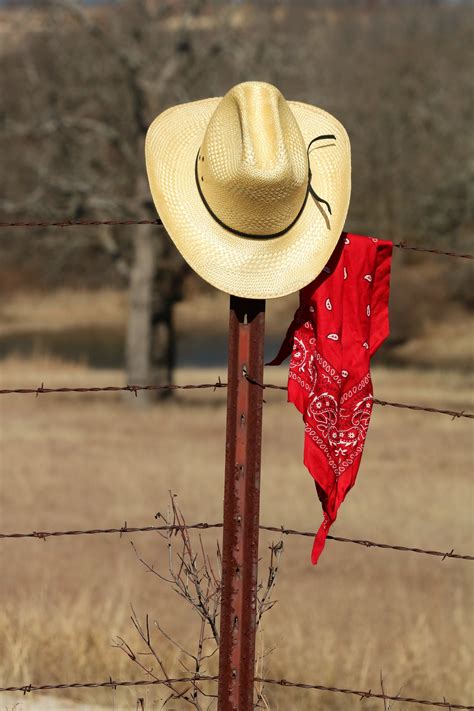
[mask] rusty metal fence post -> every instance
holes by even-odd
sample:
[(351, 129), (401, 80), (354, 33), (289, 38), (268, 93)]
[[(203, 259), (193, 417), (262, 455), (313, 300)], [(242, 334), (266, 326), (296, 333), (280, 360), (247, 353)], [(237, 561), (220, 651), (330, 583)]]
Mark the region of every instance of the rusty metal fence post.
[(252, 711), (255, 665), (255, 657), (260, 481), (262, 413), (263, 392), (261, 388), (250, 383), (246, 374), (262, 383), (263, 368), (265, 301), (239, 298), (231, 296), (228, 347), (228, 384), (223, 546), (218, 705), (219, 711)]

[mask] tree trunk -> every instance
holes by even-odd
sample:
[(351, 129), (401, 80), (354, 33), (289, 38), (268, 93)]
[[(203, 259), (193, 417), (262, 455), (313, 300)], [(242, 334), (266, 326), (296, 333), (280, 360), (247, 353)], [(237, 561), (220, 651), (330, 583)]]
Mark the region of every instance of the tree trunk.
[[(176, 344), (173, 314), (173, 309), (180, 296), (173, 287), (173, 273), (158, 267), (155, 277), (154, 283), (151, 326), (152, 330), (150, 361), (151, 372), (154, 383), (172, 383), (176, 361)], [(161, 399), (171, 396), (172, 390), (157, 392)]]
[[(129, 310), (126, 351), (127, 380), (129, 384), (145, 385), (149, 384), (160, 385), (172, 383), (176, 359), (176, 340), (173, 317), (174, 304), (182, 298), (181, 284), (183, 271), (180, 262), (169, 259), (170, 243), (163, 229), (152, 226), (144, 227), (134, 238), (134, 260), (130, 275)], [(171, 390), (141, 392), (135, 400), (137, 404), (143, 405), (169, 397)]]
[[(129, 384), (144, 385), (151, 384), (152, 318), (153, 285), (156, 266), (156, 237), (151, 226), (144, 226), (137, 231), (134, 240), (134, 257), (130, 277), (129, 302), (129, 311), (126, 346), (126, 358), (127, 380)], [(140, 404), (145, 405), (153, 399), (151, 392), (141, 392), (135, 400)]]

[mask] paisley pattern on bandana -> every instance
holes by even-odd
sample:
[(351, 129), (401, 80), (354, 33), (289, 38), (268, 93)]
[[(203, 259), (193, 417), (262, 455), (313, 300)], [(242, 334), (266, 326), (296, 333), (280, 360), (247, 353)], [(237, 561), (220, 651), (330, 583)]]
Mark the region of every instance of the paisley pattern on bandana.
[(373, 393), (370, 372), (370, 358), (389, 334), (388, 305), (392, 242), (343, 233), (329, 263), (317, 279), (300, 292), (300, 304), (278, 355), (270, 365), (277, 365), (291, 355), (288, 383), (288, 398), (301, 412), (305, 425), (304, 462), (315, 481), (317, 491), (323, 507), (324, 518), (313, 545), (312, 562), (316, 563), (323, 548), (329, 528), (336, 519), (338, 508), (355, 482), (372, 413)]

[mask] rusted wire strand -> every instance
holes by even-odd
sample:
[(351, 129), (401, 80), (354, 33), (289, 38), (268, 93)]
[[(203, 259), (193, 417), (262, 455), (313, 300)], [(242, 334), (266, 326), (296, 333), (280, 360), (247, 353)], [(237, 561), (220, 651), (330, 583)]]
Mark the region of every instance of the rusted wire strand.
[[(211, 389), (227, 388), (227, 383), (220, 380), (212, 383), (177, 385), (173, 384), (153, 385), (138, 385), (91, 387), (67, 387), (49, 388), (42, 385), (36, 388), (0, 389), (0, 395), (17, 394), (33, 394), (37, 396), (41, 394), (119, 392), (129, 392), (137, 396), (140, 391), (182, 390)], [(474, 414), (462, 411), (435, 408), (403, 403), (393, 402), (374, 398), (374, 404), (418, 411), (448, 415), (453, 419), (462, 418), (474, 419)], [(247, 375), (249, 382), (262, 388), (283, 391), (287, 391), (287, 386), (260, 383)]]
[(210, 389), (214, 390), (227, 387), (227, 383), (219, 381), (214, 383), (192, 384), (178, 385), (174, 384), (152, 385), (142, 385), (108, 386), (96, 387), (92, 386), (80, 387), (68, 387), (50, 388), (44, 387), (44, 384), (37, 388), (0, 389), (0, 395), (9, 394), (36, 394), (38, 397), (40, 394), (63, 393), (86, 393), (109, 392), (129, 392), (137, 396), (139, 392), (144, 391), (179, 390)]
[(222, 528), (223, 523), (207, 523), (203, 522), (189, 525), (172, 525), (152, 526), (130, 527), (126, 524), (119, 528), (90, 529), (57, 531), (36, 531), (25, 533), (0, 533), (0, 539), (4, 539), (35, 538), (45, 540), (50, 537), (108, 534), (120, 534), (144, 532), (177, 531), (187, 529), (203, 529)]
[[(467, 413), (463, 410), (459, 411), (421, 406), (419, 405), (394, 402), (374, 398), (372, 403), (383, 406), (389, 406), (397, 408), (449, 415), (454, 419), (463, 417), (466, 418), (474, 419), (474, 413)], [(288, 390), (287, 386), (277, 385), (273, 384), (261, 383), (251, 377), (250, 375), (246, 374), (245, 376), (249, 382), (263, 389), (270, 389), (284, 391)]]
[[(0, 539), (11, 539), (34, 538), (42, 540), (53, 537), (111, 534), (125, 534), (143, 532), (177, 531), (184, 529), (201, 529), (199, 530), (222, 528), (223, 523), (212, 523), (202, 522), (185, 526), (173, 525), (130, 527), (126, 524), (119, 528), (92, 529), (57, 531), (41, 531), (10, 533), (0, 533)], [(328, 539), (338, 542), (357, 544), (369, 548), (374, 547), (402, 552), (411, 552), (439, 557), (443, 560), (447, 558), (474, 561), (474, 556), (455, 553), (453, 549), (446, 551), (429, 550), (420, 548), (380, 543), (365, 539), (357, 539), (328, 535)], [(279, 533), (286, 536), (293, 535), (308, 537), (314, 537), (315, 533), (291, 529), (280, 526), (273, 526), (259, 525), (260, 530)]]
[[(453, 548), (448, 552), (404, 546), (380, 543), (365, 539), (355, 539), (331, 535), (330, 534), (326, 537), (337, 542), (350, 543), (360, 545), (369, 548), (375, 547), (377, 548), (393, 550), (401, 552), (410, 552), (439, 557), (443, 560), (447, 558), (452, 558), (464, 560), (474, 561), (474, 556), (470, 555), (463, 555), (455, 553)], [(278, 532), (285, 535), (296, 535), (314, 538), (316, 532), (308, 532), (283, 528), (285, 527), (267, 526), (261, 525), (259, 529), (274, 532)]]
[[(180, 683), (191, 683), (217, 681), (217, 676), (196, 675), (188, 677), (181, 677), (170, 679), (150, 679), (131, 681), (117, 681), (112, 679), (102, 682), (73, 683), (34, 685), (30, 684), (21, 686), (0, 687), (0, 692), (21, 692), (25, 694), (35, 691), (80, 688), (111, 688), (156, 685), (168, 685)], [(354, 695), (361, 699), (374, 698), (397, 701), (408, 703), (414, 703), (441, 708), (454, 709), (459, 709), (470, 711), (474, 709), (472, 705), (455, 704), (446, 700), (438, 701), (408, 697), (396, 696), (383, 693), (376, 693), (371, 690), (365, 691), (298, 682), (294, 682), (284, 679), (276, 679), (257, 677), (254, 682), (281, 686), (288, 688), (296, 688), (331, 692)]]
[(474, 254), (453, 252), (449, 251), (439, 250), (432, 248), (428, 248), (412, 246), (407, 244), (407, 243), (403, 241), (392, 245), (396, 248), (414, 251), (428, 253), (445, 256), (461, 258), (468, 259), (474, 259)]
[(456, 709), (473, 710), (474, 706), (470, 705), (457, 704), (451, 703), (447, 700), (437, 701), (407, 697), (389, 695), (384, 693), (376, 693), (371, 690), (365, 691), (311, 684), (307, 684), (300, 682), (294, 682), (283, 679), (278, 680), (267, 678), (261, 678), (257, 677), (254, 682), (272, 684), (288, 687), (333, 692), (358, 696), (362, 700), (368, 698), (374, 698), (404, 702), (450, 709)]
[(382, 406), (388, 406), (398, 408), (431, 413), (435, 413), (448, 415), (452, 417), (452, 419), (465, 418), (474, 419), (474, 413), (467, 413), (463, 410), (461, 411), (457, 411), (445, 409), (434, 408), (402, 403), (387, 401), (374, 398), (373, 403)]
[(154, 220), (142, 219), (144, 220), (70, 220), (48, 221), (0, 222), (0, 228), (16, 227), (23, 228), (56, 227), (89, 226), (94, 226), (107, 225), (111, 226), (124, 225), (162, 225), (162, 221), (158, 218)]
[(76, 688), (109, 688), (141, 686), (154, 685), (168, 685), (179, 683), (188, 683), (208, 681), (218, 681), (218, 676), (210, 676), (194, 675), (196, 676), (174, 678), (158, 679), (150, 679), (130, 681), (116, 681), (111, 678), (107, 681), (101, 682), (84, 682), (36, 685), (31, 684), (20, 686), (0, 687), (0, 692), (14, 692), (18, 691), (26, 694), (34, 691), (51, 690), (71, 689)]
[[(145, 219), (139, 220), (126, 220), (122, 219), (108, 220), (75, 220), (67, 219), (55, 221), (24, 221), (0, 222), (0, 228), (31, 228), (54, 227), (63, 228), (77, 226), (92, 226), (107, 225), (111, 226), (148, 225), (162, 225), (162, 221), (158, 218), (154, 220)], [(469, 259), (474, 259), (474, 254), (454, 252), (422, 247), (412, 246), (403, 241), (392, 244), (396, 248), (445, 256)]]

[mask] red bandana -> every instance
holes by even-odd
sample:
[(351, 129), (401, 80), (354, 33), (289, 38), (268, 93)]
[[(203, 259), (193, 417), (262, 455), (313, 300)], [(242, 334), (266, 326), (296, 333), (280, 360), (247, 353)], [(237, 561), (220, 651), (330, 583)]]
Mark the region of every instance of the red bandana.
[(324, 271), (300, 292), (300, 304), (277, 356), (269, 365), (278, 365), (291, 354), (288, 384), (288, 398), (302, 414), (305, 425), (304, 463), (315, 480), (317, 490), (324, 512), (324, 518), (313, 544), (312, 563), (316, 564), (324, 547), (329, 528), (336, 519), (338, 508), (355, 482), (372, 411), (373, 391), (370, 373), (370, 359), (389, 334), (388, 306), (392, 243), (374, 238), (343, 233)]

